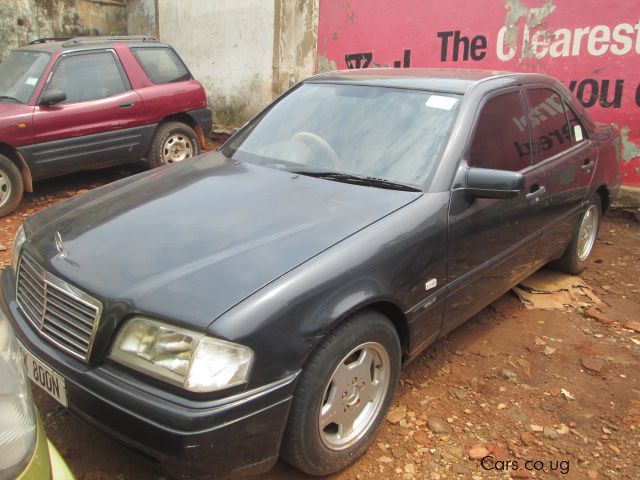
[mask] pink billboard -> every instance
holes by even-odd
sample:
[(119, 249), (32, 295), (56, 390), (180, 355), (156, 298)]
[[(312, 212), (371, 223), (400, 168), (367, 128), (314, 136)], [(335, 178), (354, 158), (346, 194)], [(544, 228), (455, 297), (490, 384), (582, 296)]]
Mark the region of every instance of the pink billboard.
[(519, 0), (448, 0), (439, 2), (420, 0), (320, 0), (318, 42), (319, 67), (323, 70), (334, 69), (385, 67), (435, 67), (474, 68), (547, 73), (563, 81), (597, 121), (616, 123), (622, 132), (621, 152), (625, 185), (640, 185), (640, 10), (638, 0), (622, 0), (604, 3), (598, 0), (565, 1)]

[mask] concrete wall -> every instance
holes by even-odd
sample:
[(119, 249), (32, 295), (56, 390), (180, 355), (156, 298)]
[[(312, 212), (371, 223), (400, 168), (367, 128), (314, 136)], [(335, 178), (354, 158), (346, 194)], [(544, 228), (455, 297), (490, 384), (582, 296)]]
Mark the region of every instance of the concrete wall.
[(340, 68), (364, 68), (378, 66), (388, 66), (480, 68), (501, 70), (544, 72), (559, 78), (573, 91), (595, 120), (616, 123), (622, 131), (621, 153), (623, 160), (624, 183), (640, 186), (640, 26), (637, 0), (621, 0), (603, 3), (599, 0), (564, 2), (557, 0), (480, 0), (471, 3), (467, 0), (448, 0), (444, 2), (427, 2), (420, 0), (323, 0), (320, 4), (318, 42), (318, 68), (322, 70)]
[(127, 0), (126, 21), (126, 29), (128, 35), (150, 35), (156, 37), (158, 36), (157, 0)]
[(112, 0), (99, 1), (93, 0), (1, 0), (0, 5), (0, 62), (13, 49), (37, 38), (56, 36), (126, 34), (126, 2), (120, 2)]
[(317, 58), (318, 10), (318, 0), (275, 0), (275, 14), (274, 73), (273, 90), (274, 98), (303, 79), (315, 73)]
[(314, 73), (316, 61), (316, 48), (318, 0), (185, 0), (178, 2), (171, 0), (158, 0), (159, 35), (162, 40), (172, 44), (183, 58), (196, 78), (205, 85), (214, 114), (214, 129), (224, 131), (243, 124), (284, 90), (300, 79)]

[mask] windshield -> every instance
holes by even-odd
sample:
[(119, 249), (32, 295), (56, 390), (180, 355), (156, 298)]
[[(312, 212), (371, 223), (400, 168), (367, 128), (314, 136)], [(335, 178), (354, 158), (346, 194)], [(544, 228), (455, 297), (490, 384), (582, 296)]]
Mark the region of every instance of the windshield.
[(222, 148), (222, 153), (231, 158), (301, 173), (327, 171), (374, 178), (420, 188), (440, 158), (459, 108), (460, 96), (456, 95), (403, 89), (339, 84), (303, 84), (264, 112), (250, 127), (241, 132)]
[(0, 101), (16, 101), (27, 104), (44, 70), (49, 62), (50, 54), (43, 52), (18, 50), (11, 53), (0, 65)]

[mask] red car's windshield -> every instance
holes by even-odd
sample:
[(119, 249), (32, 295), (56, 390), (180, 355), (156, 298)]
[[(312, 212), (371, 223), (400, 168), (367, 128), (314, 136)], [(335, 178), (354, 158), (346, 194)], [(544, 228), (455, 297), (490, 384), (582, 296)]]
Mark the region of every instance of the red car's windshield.
[(28, 102), (50, 59), (50, 54), (43, 52), (18, 50), (11, 53), (0, 65), (0, 101), (16, 101), (22, 103)]

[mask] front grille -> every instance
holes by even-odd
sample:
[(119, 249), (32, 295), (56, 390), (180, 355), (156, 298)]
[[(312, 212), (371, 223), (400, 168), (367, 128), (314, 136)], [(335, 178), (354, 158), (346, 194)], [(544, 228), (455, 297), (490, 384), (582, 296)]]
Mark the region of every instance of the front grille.
[(89, 356), (101, 310), (101, 303), (97, 300), (46, 271), (32, 258), (24, 252), (20, 259), (17, 277), (17, 298), (18, 304), (24, 314), (42, 336), (59, 348), (86, 362)]

